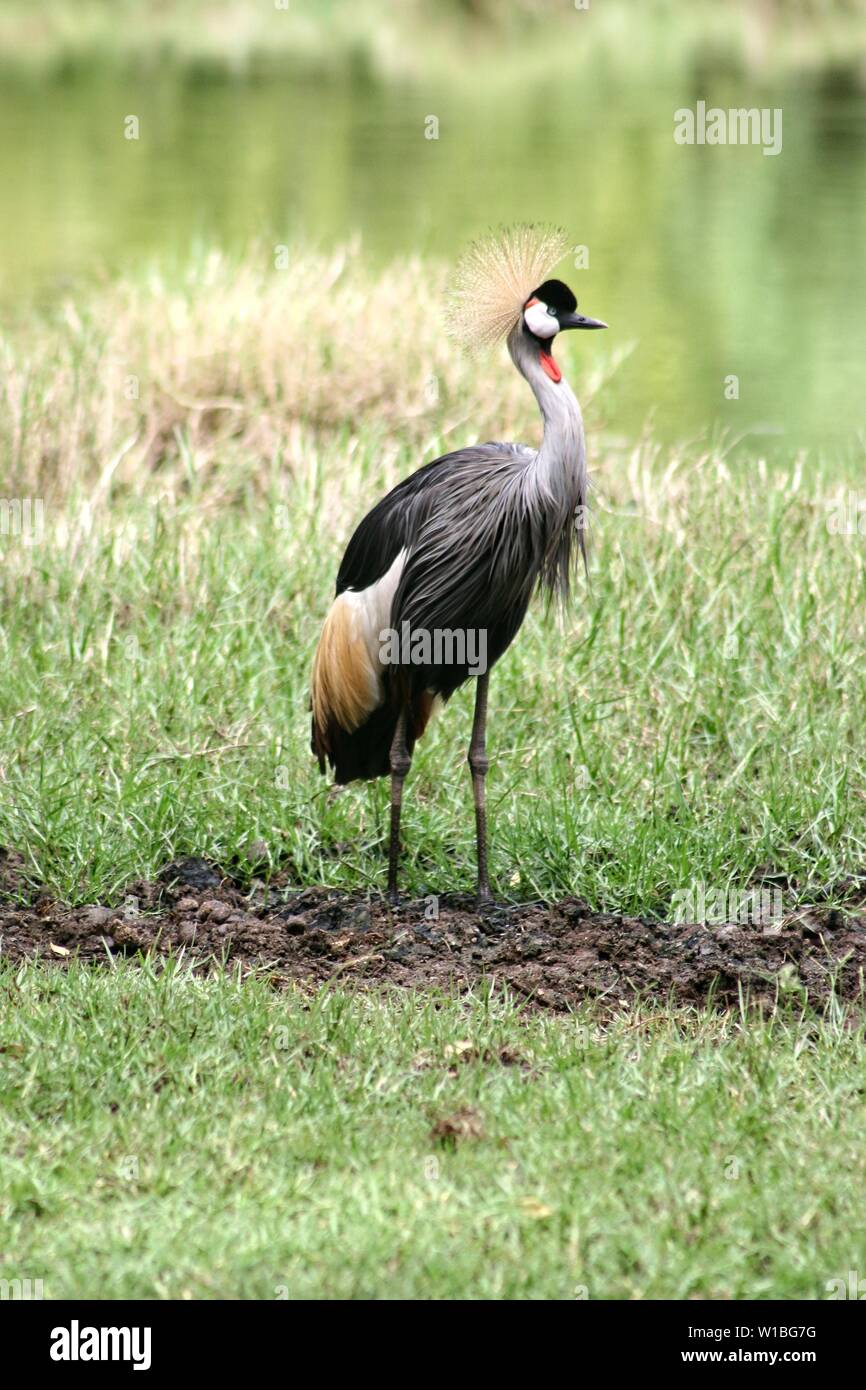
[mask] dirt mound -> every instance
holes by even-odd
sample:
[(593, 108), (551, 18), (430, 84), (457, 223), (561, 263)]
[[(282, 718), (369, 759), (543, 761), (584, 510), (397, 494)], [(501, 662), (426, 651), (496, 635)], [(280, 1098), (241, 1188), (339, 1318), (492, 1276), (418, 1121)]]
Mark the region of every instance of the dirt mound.
[(539, 1006), (562, 1011), (590, 997), (618, 1004), (640, 995), (697, 1005), (712, 997), (720, 1006), (736, 1005), (742, 990), (756, 1003), (773, 1003), (779, 992), (820, 1005), (833, 990), (846, 1001), (860, 999), (866, 956), (866, 917), (850, 917), (833, 910), (800, 911), (765, 928), (671, 924), (592, 912), (579, 900), (499, 906), (480, 914), (468, 899), (456, 897), (410, 901), (393, 911), (381, 898), (348, 895), (321, 888), (290, 892), (256, 883), (246, 892), (202, 859), (190, 859), (168, 866), (157, 881), (132, 884), (123, 905), (67, 908), (43, 897), (32, 906), (0, 905), (2, 953), (13, 961), (35, 956), (62, 965), (75, 957), (96, 963), (117, 955), (184, 953), (190, 959), (254, 968), (269, 967), (279, 983), (340, 981), (375, 986), (462, 988), (488, 978)]

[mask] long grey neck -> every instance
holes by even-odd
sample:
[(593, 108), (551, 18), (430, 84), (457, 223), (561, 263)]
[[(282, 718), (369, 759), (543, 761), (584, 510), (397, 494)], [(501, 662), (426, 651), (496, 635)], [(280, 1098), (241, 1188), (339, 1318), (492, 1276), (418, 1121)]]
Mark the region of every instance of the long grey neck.
[(579, 403), (565, 379), (554, 382), (542, 367), (538, 342), (518, 323), (508, 337), (508, 348), (515, 365), (528, 382), (538, 402), (544, 425), (543, 439), (533, 464), (532, 469), (538, 494), (558, 512), (564, 523), (585, 500), (587, 485), (583, 423)]

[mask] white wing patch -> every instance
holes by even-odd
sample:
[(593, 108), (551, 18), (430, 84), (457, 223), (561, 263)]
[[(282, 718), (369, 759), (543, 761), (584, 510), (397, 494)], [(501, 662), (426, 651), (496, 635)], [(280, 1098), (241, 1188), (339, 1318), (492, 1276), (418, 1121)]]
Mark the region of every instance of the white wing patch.
[(379, 657), (382, 644), (380, 633), (390, 626), (392, 603), (404, 568), (406, 551), (404, 547), (395, 558), (387, 572), (375, 583), (360, 591), (346, 590), (340, 597), (348, 603), (355, 615), (357, 635), (363, 642), (372, 666), (380, 670), (381, 664)]
[(314, 718), (320, 729), (325, 729), (332, 718), (348, 733), (358, 728), (381, 703), (384, 697), (383, 668), (380, 658), (382, 643), (380, 633), (390, 625), (392, 603), (405, 563), (406, 552), (403, 548), (386, 573), (375, 583), (360, 591), (347, 589), (335, 599), (326, 618), (314, 661), (312, 677), (312, 701)]

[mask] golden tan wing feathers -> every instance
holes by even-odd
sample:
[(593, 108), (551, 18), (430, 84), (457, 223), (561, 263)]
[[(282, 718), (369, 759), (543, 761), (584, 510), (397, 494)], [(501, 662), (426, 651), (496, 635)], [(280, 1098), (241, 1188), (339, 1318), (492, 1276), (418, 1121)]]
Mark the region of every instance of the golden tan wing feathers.
[(361, 615), (353, 594), (347, 593), (336, 598), (326, 617), (314, 660), (311, 683), (312, 714), (317, 727), (324, 732), (333, 718), (345, 732), (353, 732), (381, 701), (381, 672), (377, 671), (371, 656), (369, 642), (361, 624)]

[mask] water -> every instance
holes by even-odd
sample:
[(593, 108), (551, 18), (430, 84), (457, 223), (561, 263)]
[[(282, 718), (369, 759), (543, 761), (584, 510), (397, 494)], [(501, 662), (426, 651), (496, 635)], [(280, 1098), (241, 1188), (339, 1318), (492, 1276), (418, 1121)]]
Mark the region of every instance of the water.
[[(107, 271), (132, 270), (154, 256), (180, 260), (197, 241), (241, 249), (253, 238), (282, 243), (297, 233), (328, 247), (358, 231), (374, 261), (419, 250), (450, 257), (472, 234), (500, 221), (548, 219), (564, 224), (589, 254), (589, 265), (567, 275), (585, 311), (610, 322), (605, 347), (635, 346), (599, 402), (609, 422), (632, 434), (649, 421), (663, 439), (721, 435), (791, 454), (802, 448), (863, 452), (866, 343), (866, 98), (829, 80), (757, 92), (733, 76), (704, 75), (664, 89), (613, 83), (600, 72), (592, 84), (555, 82), (543, 98), (513, 82), (495, 87), (379, 87), (363, 80), (326, 84), (296, 78), (252, 84), (185, 81), (178, 76), (124, 83), (93, 77), (45, 85), (7, 83), (0, 97), (0, 167), (6, 215), (0, 223), (0, 304), (7, 319)], [(783, 149), (775, 159), (754, 146), (682, 147), (673, 142), (674, 111), (700, 99), (719, 106), (769, 106), (783, 109)], [(124, 116), (140, 120), (140, 140), (124, 140)], [(439, 119), (439, 139), (424, 139), (426, 117)], [(725, 399), (726, 378), (738, 378), (739, 399)], [(578, 345), (578, 356), (597, 349), (595, 337)]]

